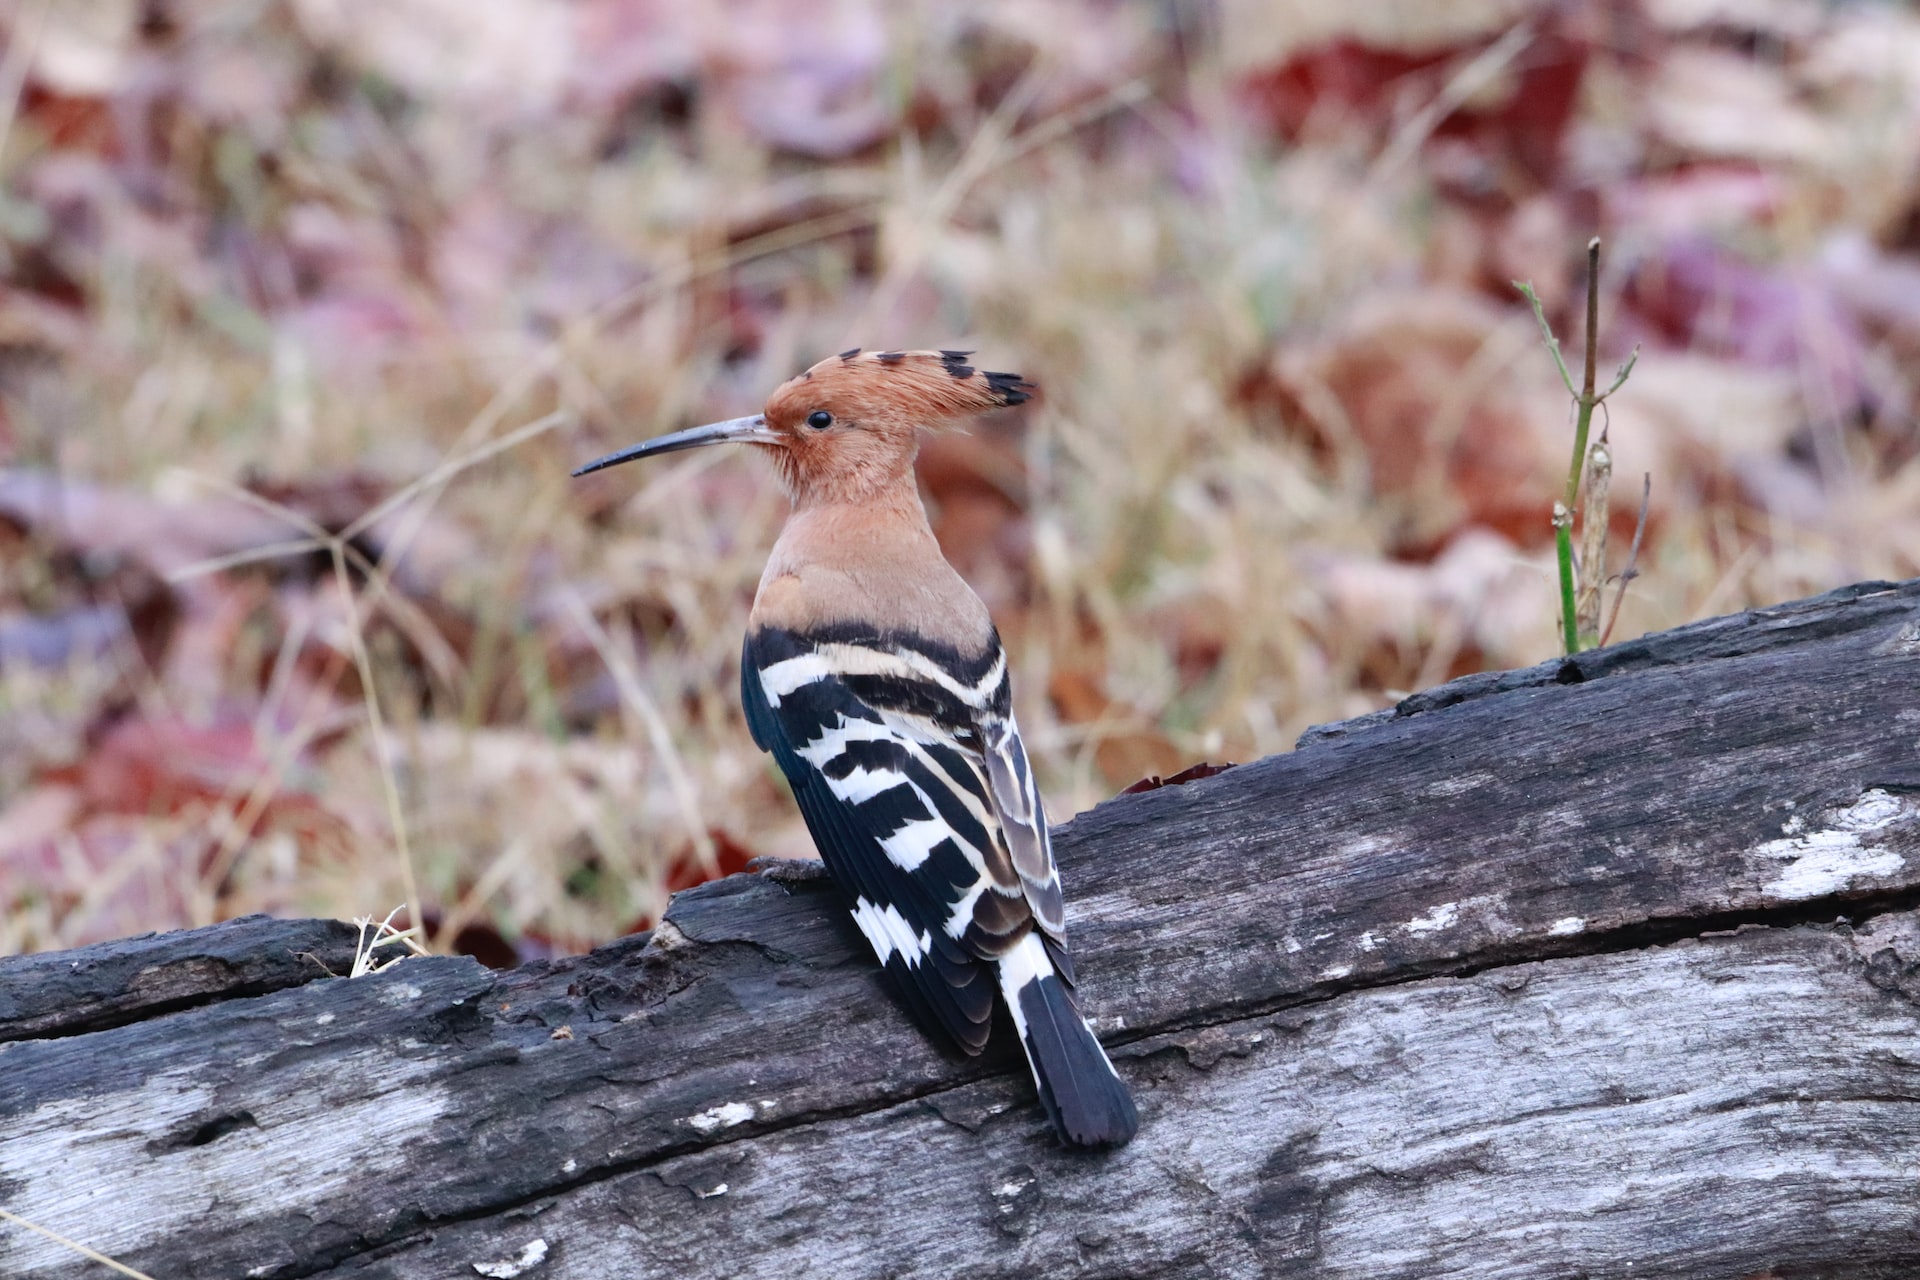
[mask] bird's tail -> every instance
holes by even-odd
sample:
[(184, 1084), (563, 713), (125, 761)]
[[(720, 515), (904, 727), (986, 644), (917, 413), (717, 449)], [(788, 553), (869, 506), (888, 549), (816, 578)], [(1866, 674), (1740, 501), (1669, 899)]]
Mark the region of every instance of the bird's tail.
[(1088, 1024), (1080, 1015), (1038, 932), (1031, 931), (997, 963), (1000, 988), (1011, 1012), (1036, 1083), (1040, 1101), (1061, 1140), (1070, 1145), (1092, 1147), (1120, 1146), (1133, 1137), (1139, 1124), (1135, 1105)]

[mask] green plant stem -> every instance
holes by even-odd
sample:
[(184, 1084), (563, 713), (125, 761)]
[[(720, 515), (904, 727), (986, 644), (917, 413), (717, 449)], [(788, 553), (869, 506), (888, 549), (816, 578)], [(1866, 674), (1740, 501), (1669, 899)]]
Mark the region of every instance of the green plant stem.
[(1564, 504), (1556, 503), (1553, 516), (1555, 530), (1563, 639), (1566, 653), (1570, 656), (1580, 652), (1580, 639), (1577, 631), (1571, 531), (1572, 518), (1570, 509)]
[[(1581, 389), (1577, 393), (1539, 299), (1531, 286), (1515, 282), (1532, 305), (1535, 317), (1563, 380), (1577, 407), (1575, 437), (1563, 499), (1555, 508), (1553, 521), (1556, 532), (1556, 556), (1560, 588), (1563, 641), (1567, 655), (1577, 654), (1583, 645), (1576, 615), (1572, 542), (1571, 537), (1572, 511), (1576, 508), (1582, 475), (1586, 465), (1593, 409), (1624, 381), (1632, 363), (1631, 357), (1608, 393), (1597, 393), (1596, 384), (1600, 238), (1596, 236), (1589, 241), (1583, 379)], [(1588, 569), (1590, 573), (1604, 572), (1604, 565)]]
[(1601, 241), (1595, 236), (1588, 244), (1588, 264), (1585, 351), (1582, 391), (1576, 396), (1577, 410), (1575, 441), (1563, 501), (1570, 512), (1575, 507), (1579, 484), (1587, 453), (1589, 433), (1593, 410), (1600, 398), (1596, 394), (1598, 306), (1598, 270)]
[(1587, 389), (1577, 400), (1576, 431), (1572, 462), (1563, 501), (1555, 506), (1556, 549), (1561, 598), (1561, 611), (1565, 652), (1570, 657), (1582, 649), (1576, 614), (1571, 527), (1571, 512), (1578, 495), (1579, 483), (1588, 446), (1588, 438), (1594, 402), (1592, 395), (1592, 366), (1590, 362), (1587, 369)]
[(1587, 453), (1589, 432), (1594, 407), (1597, 402), (1590, 388), (1577, 399), (1576, 428), (1572, 460), (1563, 498), (1563, 502), (1571, 511), (1578, 495), (1579, 483)]
[(1561, 595), (1562, 630), (1566, 654), (1570, 656), (1581, 651), (1582, 642), (1576, 614), (1571, 526), (1587, 455), (1593, 410), (1599, 399), (1595, 392), (1597, 350), (1599, 238), (1595, 236), (1588, 244), (1587, 319), (1582, 390), (1575, 396), (1577, 408), (1575, 437), (1563, 501), (1555, 508), (1556, 548)]

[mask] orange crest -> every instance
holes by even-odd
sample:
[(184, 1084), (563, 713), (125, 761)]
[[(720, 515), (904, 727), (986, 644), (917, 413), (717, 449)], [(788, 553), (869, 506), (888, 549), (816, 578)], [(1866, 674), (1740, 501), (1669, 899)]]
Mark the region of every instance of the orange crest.
[(992, 409), (1024, 403), (1034, 387), (1016, 374), (980, 370), (967, 363), (969, 353), (956, 351), (863, 352), (858, 348), (824, 360), (777, 388), (765, 403), (765, 424), (780, 440), (768, 443), (777, 451), (783, 477), (797, 501), (856, 501), (909, 475), (917, 447), (917, 432)]

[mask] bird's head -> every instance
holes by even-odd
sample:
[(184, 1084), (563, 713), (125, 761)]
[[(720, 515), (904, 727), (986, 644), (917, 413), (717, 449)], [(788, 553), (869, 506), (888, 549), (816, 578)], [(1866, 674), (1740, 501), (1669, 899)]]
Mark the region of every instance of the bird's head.
[(798, 503), (862, 501), (910, 480), (919, 429), (937, 427), (993, 408), (1021, 404), (1034, 387), (1016, 374), (982, 371), (967, 362), (968, 353), (953, 351), (863, 352), (857, 348), (822, 361), (774, 390), (761, 413), (661, 436), (589, 463), (572, 473), (578, 476), (639, 458), (718, 443), (744, 442), (772, 449), (786, 485)]

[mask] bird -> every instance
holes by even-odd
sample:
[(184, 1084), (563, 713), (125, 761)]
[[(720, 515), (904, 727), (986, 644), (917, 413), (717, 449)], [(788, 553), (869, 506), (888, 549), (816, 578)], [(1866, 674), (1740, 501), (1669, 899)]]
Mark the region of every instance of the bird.
[(930, 527), (913, 472), (921, 432), (1028, 400), (1037, 387), (1017, 374), (982, 370), (961, 350), (865, 351), (857, 347), (820, 361), (771, 392), (762, 412), (659, 436), (587, 463), (575, 477), (643, 458), (723, 443), (744, 443), (771, 455), (792, 506), (757, 588), (741, 656), (741, 695), (752, 741), (779, 764), (830, 876), (910, 1014), (972, 1056), (988, 1045), (997, 992), (1011, 1016), (1046, 1116), (1063, 1145), (1086, 1148), (1120, 1147), (1138, 1131), (1137, 1107), (1074, 999), (1075, 971), (1067, 945), (1063, 895), (1042, 799), (1013, 714), (1007, 655), (986, 606), (945, 558)]

